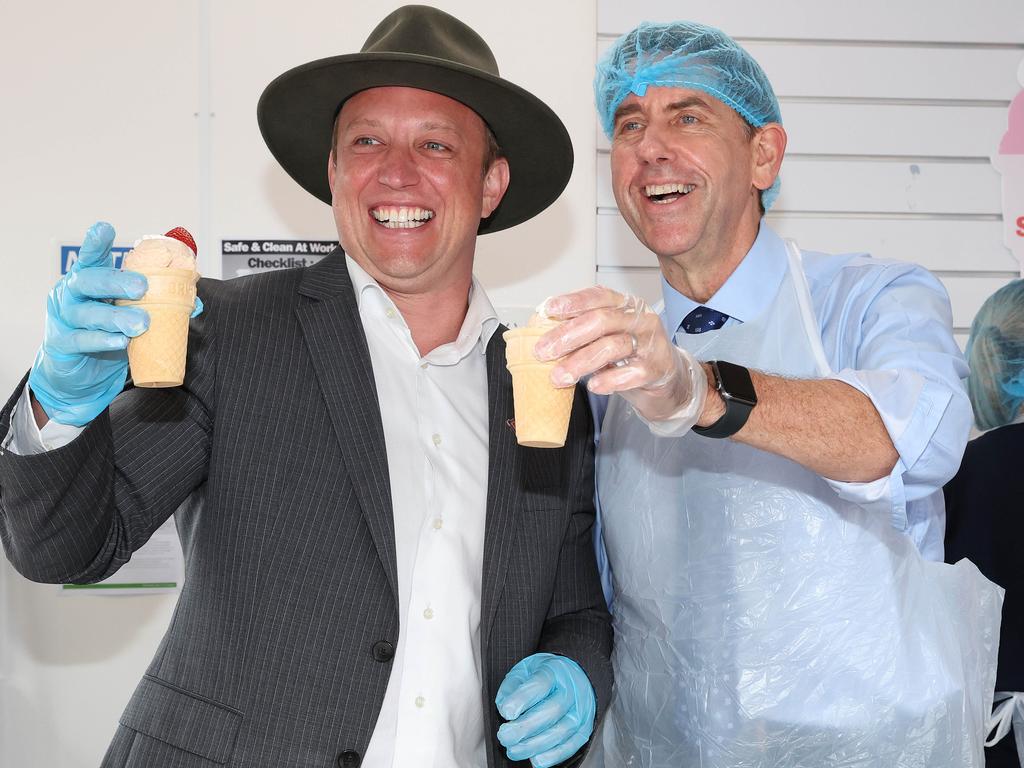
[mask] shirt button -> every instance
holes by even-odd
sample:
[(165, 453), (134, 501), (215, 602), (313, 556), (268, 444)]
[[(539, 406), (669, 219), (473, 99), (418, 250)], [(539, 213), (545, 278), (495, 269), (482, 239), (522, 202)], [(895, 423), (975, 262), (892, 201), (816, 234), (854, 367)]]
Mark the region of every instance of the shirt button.
[(423, 611), (423, 615), (425, 619), (429, 620), (433, 618), (434, 614), (432, 608), (428, 607)]
[(372, 648), (372, 652), (373, 658), (379, 662), (385, 662), (389, 661), (394, 657), (395, 651), (393, 644), (385, 640), (375, 642)]
[(442, 439), (439, 433), (434, 433), (432, 437), (433, 444), (436, 446), (440, 446)]
[(425, 370), (427, 369), (429, 364), (426, 362), (424, 362), (420, 364), (420, 368)]
[(391, 308), (388, 308), (385, 312), (386, 317), (390, 319), (394, 318), (396, 314), (395, 310)]
[(417, 696), (414, 702), (417, 708), (423, 708), (426, 702), (425, 698), (422, 696)]
[(439, 530), (443, 527), (443, 522), (442, 518), (438, 517), (433, 520), (432, 526), (435, 530)]

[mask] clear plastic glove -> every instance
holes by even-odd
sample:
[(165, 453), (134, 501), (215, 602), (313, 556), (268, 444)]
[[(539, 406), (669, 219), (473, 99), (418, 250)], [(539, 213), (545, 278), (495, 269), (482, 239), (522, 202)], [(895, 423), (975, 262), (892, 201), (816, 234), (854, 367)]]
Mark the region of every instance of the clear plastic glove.
[(110, 301), (114, 299), (139, 299), (147, 289), (147, 280), (139, 273), (114, 269), (110, 249), (115, 235), (113, 227), (105, 222), (97, 222), (86, 233), (77, 261), (49, 293), (44, 338), (29, 376), (31, 391), (48, 417), (60, 423), (83, 427), (102, 412), (124, 388), (128, 368), (127, 347), (129, 338), (141, 334), (148, 328), (149, 320), (146, 311), (133, 307), (116, 307)]
[(508, 721), (498, 728), (497, 738), (506, 749), (509, 760), (515, 761), (529, 759), (535, 768), (545, 768), (565, 761), (578, 752), (588, 741), (593, 731), (596, 709), (596, 698), (590, 681), (578, 664), (569, 658), (547, 653), (538, 653), (523, 659), (510, 670), (499, 688), (495, 701), (499, 713)]
[(700, 416), (707, 394), (707, 377), (699, 362), (691, 355), (673, 344), (657, 315), (638, 297), (618, 293), (601, 285), (547, 299), (542, 309), (549, 317), (566, 320), (540, 338), (534, 352), (541, 361), (563, 357), (550, 376), (555, 386), (567, 386), (591, 374), (587, 388), (597, 394), (620, 393), (647, 422), (660, 422), (684, 418), (694, 424)]

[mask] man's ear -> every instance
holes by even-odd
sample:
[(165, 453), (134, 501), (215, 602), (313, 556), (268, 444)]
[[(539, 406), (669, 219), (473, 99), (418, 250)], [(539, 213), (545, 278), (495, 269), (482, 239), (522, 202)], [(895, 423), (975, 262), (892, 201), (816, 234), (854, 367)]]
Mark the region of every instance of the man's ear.
[(508, 162), (504, 157), (498, 157), (492, 163), (484, 177), (481, 218), (486, 218), (491, 215), (501, 201), (507, 189), (510, 179), (510, 174)]
[(329, 154), (328, 163), (328, 171), (329, 187), (332, 191), (333, 195), (334, 184), (334, 180), (336, 172), (336, 164), (334, 151), (333, 148)]
[(787, 143), (787, 134), (781, 124), (775, 123), (768, 123), (758, 129), (752, 141), (752, 175), (753, 185), (758, 189), (763, 191), (770, 188), (774, 182), (779, 172)]

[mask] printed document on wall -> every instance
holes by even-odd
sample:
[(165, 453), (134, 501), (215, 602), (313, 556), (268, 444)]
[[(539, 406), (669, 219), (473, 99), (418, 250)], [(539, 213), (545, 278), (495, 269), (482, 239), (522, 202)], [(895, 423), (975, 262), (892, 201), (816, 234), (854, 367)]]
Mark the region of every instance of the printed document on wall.
[(84, 585), (62, 585), (58, 587), (63, 595), (97, 594), (106, 595), (130, 595), (175, 593), (179, 591), (183, 580), (183, 561), (180, 543), (172, 516), (156, 531), (145, 545), (134, 553), (129, 561), (110, 577), (102, 582)]

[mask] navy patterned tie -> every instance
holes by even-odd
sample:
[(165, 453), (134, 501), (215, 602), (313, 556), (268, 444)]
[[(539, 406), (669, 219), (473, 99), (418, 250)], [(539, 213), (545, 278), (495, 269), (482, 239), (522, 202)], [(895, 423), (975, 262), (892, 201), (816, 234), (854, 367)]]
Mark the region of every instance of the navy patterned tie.
[(686, 315), (681, 324), (682, 330), (689, 334), (697, 334), (721, 328), (730, 317), (727, 315), (705, 306), (699, 306)]

